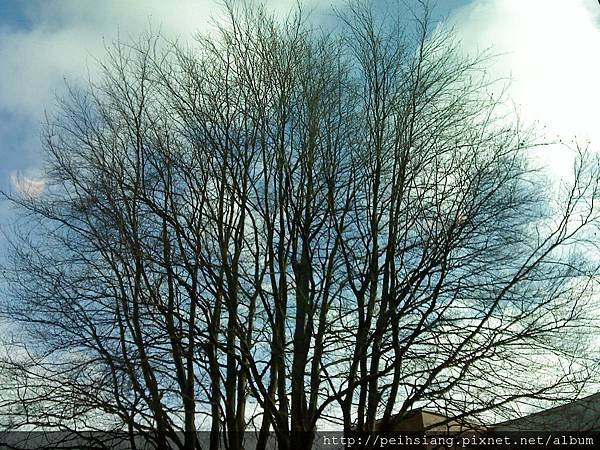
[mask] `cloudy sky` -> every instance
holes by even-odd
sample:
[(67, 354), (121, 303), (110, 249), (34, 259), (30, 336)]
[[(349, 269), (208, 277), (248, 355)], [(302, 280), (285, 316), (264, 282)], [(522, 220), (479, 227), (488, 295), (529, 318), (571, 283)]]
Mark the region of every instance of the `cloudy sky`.
[[(1, 0), (0, 5), (0, 188), (16, 188), (28, 195), (36, 195), (43, 190), (43, 180), (39, 178), (40, 159), (40, 127), (45, 111), (52, 111), (55, 94), (64, 88), (64, 79), (78, 83), (86, 78), (95, 57), (102, 56), (104, 45), (118, 38), (134, 37), (151, 24), (160, 26), (165, 36), (187, 38), (197, 31), (205, 29), (216, 12), (215, 2), (208, 0), (178, 0), (171, 2), (160, 0)], [(527, 122), (536, 121), (553, 135), (588, 139), (600, 150), (600, 21), (600, 6), (596, 0), (438, 0), (437, 17), (455, 28), (467, 52), (490, 48), (499, 56), (491, 68), (492, 76), (512, 79), (509, 94)], [(267, 5), (283, 11), (295, 2), (290, 0), (266, 0)], [(342, 4), (342, 0), (323, 2), (311, 1), (316, 14), (333, 4)], [(547, 162), (560, 172), (561, 156), (549, 151)], [(0, 206), (0, 221), (11, 221), (5, 204)]]

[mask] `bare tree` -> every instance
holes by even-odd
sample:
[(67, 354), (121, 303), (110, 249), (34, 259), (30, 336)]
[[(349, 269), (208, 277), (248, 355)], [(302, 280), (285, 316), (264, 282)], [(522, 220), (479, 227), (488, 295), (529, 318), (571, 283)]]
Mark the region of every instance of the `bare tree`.
[(255, 431), (260, 449), (274, 431), (280, 449), (310, 449), (317, 428), (341, 427), (346, 431), (385, 429), (415, 406), (432, 406), (458, 418), (500, 411), (517, 400), (559, 398), (579, 388), (589, 369), (576, 331), (591, 325), (590, 290), (597, 265), (581, 253), (597, 220), (598, 163), (581, 151), (571, 181), (557, 202), (550, 197), (538, 172), (527, 164), (527, 151), (540, 143), (489, 92), (494, 85), (485, 75), (487, 56), (465, 57), (450, 33), (432, 29), (427, 4), (408, 22), (379, 20), (368, 7), (352, 3), (340, 17), (340, 30), (328, 34), (310, 27), (300, 10), (282, 23), (259, 8), (228, 4), (229, 20), (214, 38), (199, 38), (197, 47), (166, 46), (154, 36), (133, 45), (118, 43), (107, 52), (102, 79), (83, 90), (71, 89), (58, 115), (49, 122), (45, 138), (47, 190), (39, 197), (6, 196), (23, 211), (22, 222), (11, 236), (13, 265), (6, 271), (11, 293), (4, 312), (11, 321), (22, 325), (1, 367), (14, 381), (6, 385), (2, 411), (14, 429), (25, 426), (73, 431), (103, 430), (126, 436), (132, 449), (141, 435), (157, 448), (202, 449), (196, 430), (210, 430), (209, 448), (244, 448), (243, 431)]

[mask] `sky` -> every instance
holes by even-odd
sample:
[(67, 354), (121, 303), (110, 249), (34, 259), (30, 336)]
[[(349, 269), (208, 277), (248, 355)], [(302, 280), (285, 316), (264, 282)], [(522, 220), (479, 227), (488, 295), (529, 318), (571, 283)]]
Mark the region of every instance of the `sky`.
[[(172, 38), (189, 39), (195, 32), (205, 30), (219, 17), (217, 3), (210, 0), (179, 0), (168, 2), (161, 0), (0, 0), (0, 189), (17, 189), (30, 196), (40, 195), (44, 190), (40, 133), (45, 114), (55, 109), (55, 96), (65, 88), (65, 81), (79, 83), (94, 75), (94, 60), (104, 54), (104, 46), (118, 39), (134, 38), (150, 26), (159, 26), (163, 35)], [(454, 28), (467, 53), (488, 49), (497, 56), (490, 68), (490, 77), (510, 80), (508, 95), (526, 123), (537, 122), (551, 138), (560, 135), (565, 141), (575, 136), (600, 151), (600, 18), (600, 6), (596, 0), (438, 0), (435, 13), (442, 26)], [(542, 150), (542, 158), (557, 177), (564, 173), (568, 158), (557, 148), (548, 147)], [(331, 6), (343, 8), (343, 0), (308, 0), (308, 7), (318, 17)], [(266, 0), (266, 5), (282, 12), (295, 4), (295, 0)], [(0, 204), (0, 223), (10, 222), (12, 214), (6, 204)]]
[[(94, 59), (103, 57), (104, 46), (118, 39), (133, 39), (151, 25), (158, 26), (165, 37), (187, 39), (195, 33), (209, 28), (213, 16), (218, 21), (218, 8), (212, 0), (0, 0), (0, 188), (20, 191), (27, 196), (38, 196), (44, 191), (40, 134), (46, 111), (51, 113), (55, 107), (55, 96), (64, 89), (66, 83), (84, 83), (88, 76), (94, 76)], [(491, 78), (510, 80), (507, 94), (526, 123), (537, 123), (551, 140), (559, 136), (566, 141), (576, 136), (581, 143), (589, 141), (590, 149), (600, 152), (600, 6), (597, 0), (439, 0), (435, 14), (442, 27), (453, 27), (466, 52), (474, 53), (488, 49), (497, 56), (489, 68)], [(570, 155), (560, 145), (541, 148), (538, 159), (546, 164), (552, 176), (561, 177), (569, 172)], [(332, 5), (341, 8), (344, 0), (305, 0), (314, 15), (319, 16)], [(15, 215), (7, 203), (0, 201), (0, 228), (11, 224)], [(265, 0), (266, 4), (281, 12), (296, 4), (295, 0)], [(0, 263), (4, 243), (0, 236)]]

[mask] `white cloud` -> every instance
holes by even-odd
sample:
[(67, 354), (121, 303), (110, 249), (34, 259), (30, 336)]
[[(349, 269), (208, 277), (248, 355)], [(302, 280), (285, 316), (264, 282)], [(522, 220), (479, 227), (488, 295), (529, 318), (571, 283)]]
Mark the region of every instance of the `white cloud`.
[[(169, 39), (189, 40), (199, 31), (209, 30), (223, 11), (216, 0), (178, 0), (174, 1), (154, 0), (31, 0), (19, 3), (30, 24), (29, 28), (0, 27), (0, 114), (12, 124), (10, 130), (0, 126), (0, 160), (4, 161), (0, 169), (0, 188), (12, 170), (25, 170), (33, 168), (39, 159), (35, 154), (39, 144), (39, 125), (44, 119), (44, 112), (53, 110), (55, 103), (55, 95), (65, 88), (63, 77), (72, 83), (86, 80), (89, 72), (92, 77), (96, 71), (95, 57), (101, 59), (105, 53), (105, 47), (118, 39), (126, 41), (135, 39), (150, 28), (154, 31), (160, 29), (162, 35)], [(268, 3), (278, 13), (288, 10), (296, 4), (295, 0), (277, 0)], [(328, 6), (312, 0), (307, 3), (308, 10), (311, 5)], [(19, 140), (25, 133), (28, 137), (26, 142)]]
[[(11, 112), (28, 114), (37, 117), (53, 103), (55, 89), (61, 89), (63, 76), (70, 80), (87, 76), (87, 63), (93, 65), (94, 58), (103, 56), (105, 42), (110, 43), (119, 38), (125, 40), (134, 39), (150, 27), (154, 29), (160, 28), (161, 34), (170, 39), (190, 39), (196, 32), (208, 30), (221, 15), (222, 9), (217, 1), (207, 0), (180, 0), (169, 2), (162, 0), (104, 0), (99, 2), (95, 0), (34, 0), (23, 4), (25, 8), (25, 13), (32, 25), (31, 30), (0, 29), (0, 56), (2, 60), (0, 67), (0, 109)], [(279, 13), (288, 10), (295, 5), (295, 0), (281, 0), (269, 3), (273, 10)], [(319, 4), (316, 0), (307, 2), (307, 10)]]
[[(497, 78), (511, 78), (509, 93), (526, 123), (538, 122), (541, 127), (545, 126), (550, 138), (560, 135), (567, 140), (576, 136), (582, 142), (588, 140), (600, 150), (600, 128), (598, 124), (600, 101), (600, 9), (596, 3), (586, 0), (475, 0), (452, 15), (451, 20), (464, 46), (471, 52), (491, 48), (492, 53), (499, 55), (490, 69)], [(550, 157), (546, 153), (545, 158), (553, 172), (564, 175), (566, 157), (555, 149)]]
[(141, 2), (133, 0), (105, 0), (101, 2), (90, 0), (39, 0), (25, 3), (25, 12), (32, 25), (31, 29), (26, 31), (7, 28), (0, 30), (0, 53), (2, 60), (0, 67), (0, 108), (10, 113), (17, 113), (37, 119), (41, 118), (43, 111), (52, 107), (55, 91), (62, 88), (62, 79), (75, 80), (86, 77), (88, 64), (93, 65), (93, 58), (102, 57), (105, 42), (109, 43), (121, 36), (124, 40), (136, 36), (150, 26), (160, 27), (165, 36), (172, 38), (179, 36), (187, 37), (205, 26), (214, 9), (213, 3), (190, 0), (171, 2), (152, 0)]
[[(567, 138), (575, 134), (582, 139), (588, 138), (600, 147), (600, 128), (597, 124), (600, 104), (600, 60), (597, 56), (600, 49), (600, 9), (595, 2), (584, 0), (474, 0), (450, 17), (465, 47), (472, 51), (492, 47), (492, 52), (500, 54), (492, 68), (496, 77), (512, 77), (509, 94), (515, 101), (525, 122), (537, 121), (551, 131), (550, 136), (560, 134)], [(11, 123), (18, 119), (31, 136), (38, 136), (37, 128), (45, 109), (53, 109), (55, 90), (63, 89), (63, 76), (72, 81), (87, 77), (87, 64), (93, 67), (93, 57), (103, 57), (104, 43), (114, 41), (119, 35), (124, 39), (133, 38), (151, 25), (160, 28), (165, 36), (187, 38), (199, 30), (206, 30), (211, 20), (218, 12), (218, 3), (211, 0), (181, 0), (170, 2), (159, 0), (33, 0), (21, 3), (32, 26), (27, 30), (0, 28), (0, 112), (10, 115)], [(19, 144), (29, 149), (19, 153), (7, 150), (15, 146), (8, 134), (0, 128), (0, 141), (6, 142), (0, 153), (9, 170), (20, 168), (19, 157), (30, 165), (32, 142)], [(274, 10), (281, 12), (295, 5), (295, 0), (273, 0), (267, 3)], [(310, 0), (303, 9), (319, 8), (326, 9), (330, 5)], [(559, 167), (566, 166), (558, 154), (550, 158), (553, 165)]]
[(194, 32), (205, 27), (215, 7), (213, 1), (184, 0), (165, 2), (161, 0), (104, 0), (99, 2), (92, 0), (33, 0), (20, 3), (31, 26), (26, 28), (0, 27), (0, 111), (3, 123), (0, 127), (0, 189), (9, 185), (28, 195), (38, 194), (44, 187), (35, 180), (24, 177), (16, 177), (14, 170), (27, 172), (41, 165), (39, 134), (45, 111), (52, 111), (55, 106), (55, 95), (65, 88), (63, 77), (72, 83), (85, 80), (88, 75), (88, 67), (93, 77), (95, 63), (94, 58), (102, 58), (105, 52), (104, 47), (120, 37), (125, 40), (135, 37), (150, 27), (159, 27), (165, 36), (170, 38), (191, 36)]

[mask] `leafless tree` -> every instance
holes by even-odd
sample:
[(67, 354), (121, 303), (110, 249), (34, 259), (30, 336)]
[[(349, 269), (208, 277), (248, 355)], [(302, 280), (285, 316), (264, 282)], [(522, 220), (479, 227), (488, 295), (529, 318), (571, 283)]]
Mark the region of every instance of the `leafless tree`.
[(210, 430), (209, 448), (243, 449), (243, 431), (255, 432), (261, 449), (272, 431), (281, 449), (310, 449), (316, 430), (341, 426), (345, 431), (384, 429), (415, 406), (429, 406), (458, 418), (498, 412), (518, 400), (558, 398), (576, 391), (590, 370), (580, 339), (592, 316), (591, 290), (596, 270), (590, 237), (597, 221), (598, 163), (581, 150), (570, 183), (562, 186), (560, 200), (550, 196), (539, 173), (527, 163), (528, 151), (541, 143), (490, 93), (497, 86), (486, 75), (487, 56), (466, 57), (450, 33), (433, 29), (426, 3), (409, 21), (381, 20), (366, 6), (352, 2), (339, 16), (339, 29), (330, 34), (311, 28), (301, 10), (281, 22), (253, 5), (229, 3), (229, 20), (214, 37), (200, 37), (195, 48), (167, 45), (156, 36), (112, 47), (103, 63), (103, 78), (82, 90), (71, 88), (57, 116), (50, 120), (45, 138), (47, 189), (40, 197), (5, 194), (24, 214), (11, 238), (13, 263), (6, 272), (10, 294), (4, 314), (19, 325), (1, 368), (11, 377), (3, 397), (3, 413), (13, 429), (26, 426), (73, 431), (100, 430), (123, 434), (135, 449), (140, 435), (158, 448), (202, 449), (196, 430)]

